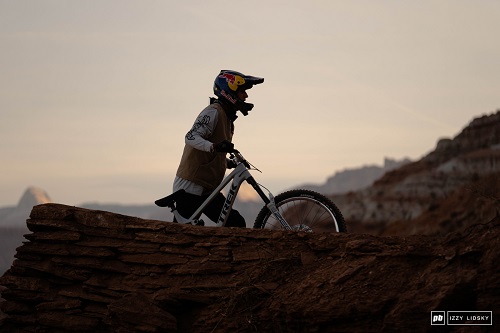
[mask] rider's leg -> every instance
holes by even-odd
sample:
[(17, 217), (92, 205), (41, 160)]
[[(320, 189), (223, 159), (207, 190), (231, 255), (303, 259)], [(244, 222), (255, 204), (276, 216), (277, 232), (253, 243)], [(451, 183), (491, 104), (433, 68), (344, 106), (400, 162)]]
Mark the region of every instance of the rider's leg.
[[(184, 193), (176, 202), (176, 208), (181, 216), (188, 218), (193, 215), (200, 205), (207, 199), (209, 195), (204, 195), (200, 196), (188, 193)], [(218, 220), (226, 199), (223, 194), (219, 193), (205, 209), (203, 212), (206, 216), (216, 223)], [(233, 209), (229, 214), (226, 226), (229, 227), (246, 227), (246, 223), (245, 220), (238, 211)]]
[[(191, 217), (206, 198), (205, 196), (200, 196), (192, 194), (185, 192), (177, 199), (176, 204), (176, 208), (178, 212), (182, 217), (187, 218)], [(174, 217), (174, 222), (178, 222), (175, 219)]]
[[(226, 199), (222, 193), (219, 193), (203, 212), (206, 216), (210, 218), (212, 221), (217, 222)], [(225, 227), (246, 227), (246, 223), (245, 220), (237, 210), (232, 209), (229, 214)]]
[(228, 227), (240, 227), (244, 228), (246, 227), (246, 223), (245, 220), (241, 214), (236, 210), (231, 210), (227, 222), (225, 226)]

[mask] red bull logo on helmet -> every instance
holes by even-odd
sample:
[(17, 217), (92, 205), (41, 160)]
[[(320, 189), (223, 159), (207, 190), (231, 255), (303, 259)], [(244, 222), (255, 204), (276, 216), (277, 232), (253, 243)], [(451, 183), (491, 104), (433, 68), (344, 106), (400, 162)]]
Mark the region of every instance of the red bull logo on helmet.
[(237, 102), (236, 99), (235, 99), (229, 95), (223, 90), (220, 92), (222, 96), (224, 96), (227, 100), (233, 104), (235, 104)]
[(221, 78), (225, 78), (227, 82), (229, 87), (232, 91), (236, 91), (238, 87), (239, 86), (245, 84), (245, 82), (244, 78), (238, 75), (236, 75), (228, 73), (224, 73), (218, 76)]

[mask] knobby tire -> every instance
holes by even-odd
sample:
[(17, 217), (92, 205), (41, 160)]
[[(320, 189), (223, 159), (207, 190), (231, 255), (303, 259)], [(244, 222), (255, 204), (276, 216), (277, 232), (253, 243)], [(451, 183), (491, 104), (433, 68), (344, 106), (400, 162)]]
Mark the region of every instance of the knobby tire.
[[(294, 231), (319, 232), (345, 232), (347, 231), (344, 219), (338, 207), (329, 199), (323, 195), (313, 191), (307, 190), (291, 190), (275, 196), (275, 203), (278, 210)], [(265, 205), (259, 213), (254, 224), (254, 228), (263, 229), (270, 229), (281, 230), (282, 226)]]

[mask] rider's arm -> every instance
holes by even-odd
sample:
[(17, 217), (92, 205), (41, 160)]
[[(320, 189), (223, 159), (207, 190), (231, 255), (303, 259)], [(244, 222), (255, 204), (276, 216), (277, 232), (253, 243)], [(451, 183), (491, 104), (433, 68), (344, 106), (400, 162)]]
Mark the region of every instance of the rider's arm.
[(185, 143), (195, 148), (196, 149), (208, 152), (212, 151), (212, 147), (213, 143), (205, 139), (211, 136), (214, 130), (217, 123), (218, 117), (218, 111), (214, 108), (207, 108), (200, 113), (193, 126), (191, 130), (186, 134), (185, 139)]

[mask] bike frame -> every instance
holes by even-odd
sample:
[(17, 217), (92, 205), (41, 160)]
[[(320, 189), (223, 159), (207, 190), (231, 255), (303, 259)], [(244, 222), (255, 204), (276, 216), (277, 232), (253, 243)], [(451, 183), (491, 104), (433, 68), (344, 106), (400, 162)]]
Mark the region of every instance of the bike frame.
[(215, 226), (221, 227), (225, 226), (229, 215), (240, 187), (243, 182), (246, 181), (252, 186), (262, 199), (267, 207), (280, 223), (285, 230), (293, 230), (290, 226), (279, 212), (275, 204), (273, 195), (269, 192), (269, 197), (264, 193), (249, 171), (250, 165), (236, 149), (233, 153), (237, 164), (235, 168), (230, 174), (226, 176), (220, 184), (193, 214), (190, 218), (187, 219), (180, 215), (177, 209), (173, 212), (177, 221), (180, 223), (186, 224), (191, 223), (196, 224), (204, 210), (207, 206), (218, 194), (222, 190), (232, 181), (231, 185), (224, 204)]

